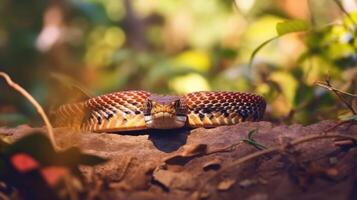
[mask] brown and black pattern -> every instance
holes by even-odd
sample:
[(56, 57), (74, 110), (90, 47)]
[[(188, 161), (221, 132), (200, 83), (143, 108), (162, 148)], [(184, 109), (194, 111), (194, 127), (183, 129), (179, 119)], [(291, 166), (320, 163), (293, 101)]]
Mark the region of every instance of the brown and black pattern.
[(146, 128), (144, 119), (143, 114), (143, 110), (146, 100), (150, 95), (150, 93), (145, 91), (124, 91), (122, 92), (110, 93), (110, 94), (98, 96), (90, 99), (85, 102), (85, 106), (87, 109), (87, 114), (84, 118), (81, 127), (83, 130), (100, 131), (114, 131), (118, 129), (123, 130), (140, 130)]
[(57, 111), (56, 124), (58, 126), (67, 126), (87, 131), (103, 132), (108, 131), (125, 131), (146, 129), (143, 112), (144, 105), (147, 99), (150, 95), (150, 93), (145, 91), (124, 91), (122, 92), (117, 92), (99, 96), (91, 98), (84, 102), (73, 104), (67, 104), (59, 107)]
[[(91, 98), (84, 102), (73, 104), (68, 104), (61, 106), (57, 111), (57, 125), (62, 126), (68, 126), (84, 130), (97, 132), (139, 130), (147, 129), (144, 118), (144, 111), (148, 98), (154, 96), (157, 98), (161, 96), (155, 95), (145, 91), (123, 91), (99, 96)], [(244, 121), (256, 121), (261, 120), (264, 114), (266, 105), (265, 100), (261, 96), (249, 93), (231, 92), (193, 92), (179, 98), (186, 111), (175, 112), (178, 113), (187, 113), (187, 126), (192, 127), (213, 127), (223, 125), (229, 125), (238, 123)], [(167, 96), (162, 98), (163, 101), (169, 99)]]
[(223, 125), (229, 125), (238, 123), (244, 121), (256, 121), (261, 120), (264, 114), (266, 105), (265, 100), (261, 96), (249, 93), (231, 92), (193, 92), (195, 93), (190, 93), (185, 96), (185, 100), (187, 105), (189, 109), (188, 114), (188, 125), (192, 127), (213, 127)]

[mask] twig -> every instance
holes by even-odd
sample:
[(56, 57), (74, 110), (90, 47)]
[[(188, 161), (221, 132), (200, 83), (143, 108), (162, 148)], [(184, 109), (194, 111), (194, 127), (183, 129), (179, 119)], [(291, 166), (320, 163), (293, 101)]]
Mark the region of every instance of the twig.
[[(344, 103), (346, 107), (348, 107), (353, 114), (356, 115), (356, 111), (354, 110), (352, 105), (348, 103), (346, 99), (341, 95), (339, 94), (342, 94), (356, 98), (357, 98), (357, 95), (343, 91), (333, 87), (330, 82), (328, 77), (327, 80), (324, 82), (319, 82), (321, 81), (315, 82), (316, 85), (327, 89), (335, 93), (338, 98)], [(324, 130), (323, 132), (325, 133), (329, 132), (342, 125), (348, 123), (353, 123), (356, 121), (352, 120), (344, 120), (333, 126)]]
[(350, 93), (343, 91), (331, 86), (330, 84), (330, 86), (323, 82), (318, 81), (314, 83), (319, 86), (327, 89), (331, 91), (336, 91), (349, 96), (357, 98), (357, 95), (355, 94)]
[(334, 1), (339, 8), (347, 17), (356, 28), (356, 23), (353, 19), (352, 16), (348, 13), (339, 0), (334, 0)]
[[(345, 98), (344, 96), (340, 95), (339, 91), (335, 90), (332, 90), (335, 94), (340, 100), (341, 101), (345, 104), (345, 106), (349, 108), (353, 114), (356, 114), (356, 110), (355, 112), (351, 104), (349, 103), (348, 102)], [(331, 83), (330, 85), (330, 80), (328, 79), (326, 80), (327, 86), (332, 87)]]
[(199, 156), (208, 155), (209, 155), (217, 153), (221, 153), (228, 152), (232, 151), (244, 143), (251, 145), (260, 150), (262, 149), (266, 149), (267, 148), (263, 145), (256, 142), (253, 138), (253, 134), (257, 132), (258, 129), (254, 129), (248, 133), (248, 139), (244, 139), (238, 140), (238, 141), (231, 144), (225, 147), (212, 150), (209, 151), (202, 155)]
[(314, 15), (313, 16), (314, 13), (313, 12), (311, 0), (308, 0), (307, 3), (308, 3), (309, 13), (310, 21), (312, 25), (313, 28), (316, 24), (316, 21)]
[(238, 146), (242, 144), (244, 141), (242, 140), (240, 140), (230, 145), (225, 147), (212, 150), (211, 150), (204, 154), (205, 155), (209, 155), (217, 153), (220, 153), (229, 152), (233, 150)]
[(335, 94), (343, 103), (347, 108), (349, 108), (354, 115), (357, 114), (355, 110), (353, 109), (352, 105), (349, 104), (345, 98), (340, 93), (357, 98), (357, 95), (342, 91), (335, 88), (331, 86), (329, 79), (328, 79), (324, 82), (326, 83), (316, 82), (316, 85), (323, 87), (335, 93)]
[(357, 137), (352, 136), (348, 135), (338, 134), (330, 134), (332, 135), (324, 134), (314, 134), (316, 135), (311, 135), (303, 137), (304, 138), (297, 139), (283, 146), (279, 145), (280, 146), (273, 147), (260, 151), (250, 154), (239, 159), (233, 162), (229, 165), (223, 168), (205, 181), (206, 182), (202, 183), (197, 192), (197, 196), (199, 199), (207, 183), (221, 175), (228, 170), (237, 166), (243, 163), (259, 157), (267, 154), (280, 152), (284, 152), (285, 149), (304, 143), (315, 140), (320, 139), (339, 138), (352, 140), (356, 142), (357, 142)]
[(341, 121), (335, 125), (331, 127), (324, 130), (322, 131), (325, 133), (332, 131), (338, 127), (344, 124), (353, 123), (357, 122), (353, 120), (344, 120), (346, 121)]
[(336, 140), (335, 142), (334, 140), (334, 145), (340, 147), (346, 147), (351, 146), (355, 144), (356, 144), (356, 142), (349, 140)]
[(0, 71), (0, 76), (3, 77), (9, 86), (18, 92), (28, 100), (35, 108), (38, 113), (42, 118), (46, 126), (49, 138), (51, 142), (55, 149), (57, 148), (53, 132), (53, 128), (46, 114), (41, 106), (26, 90), (16, 83), (12, 81), (8, 74), (5, 73)]

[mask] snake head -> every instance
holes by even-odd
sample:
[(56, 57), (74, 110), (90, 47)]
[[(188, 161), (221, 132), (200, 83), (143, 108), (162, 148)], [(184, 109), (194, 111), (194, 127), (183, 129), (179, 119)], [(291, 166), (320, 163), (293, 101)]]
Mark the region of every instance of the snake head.
[(170, 96), (152, 95), (148, 97), (145, 103), (144, 110), (144, 116), (145, 122), (148, 128), (159, 129), (168, 129), (179, 128), (183, 127), (186, 123), (187, 119), (187, 108), (186, 104), (182, 101), (180, 97), (176, 96)]

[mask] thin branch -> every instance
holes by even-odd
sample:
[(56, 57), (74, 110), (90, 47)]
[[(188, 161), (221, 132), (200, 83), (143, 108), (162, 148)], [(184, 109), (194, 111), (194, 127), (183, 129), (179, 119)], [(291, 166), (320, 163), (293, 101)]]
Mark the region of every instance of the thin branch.
[(269, 148), (264, 150), (253, 153), (243, 157), (233, 162), (229, 165), (223, 168), (205, 181), (206, 182), (202, 183), (197, 192), (196, 194), (199, 199), (207, 183), (214, 179), (218, 177), (230, 169), (235, 168), (243, 163), (268, 154), (275, 153), (284, 152), (285, 149), (290, 148), (297, 145), (311, 141), (321, 139), (338, 138), (352, 140), (357, 143), (357, 137), (349, 135), (339, 134), (314, 134), (316, 135), (312, 135), (306, 136), (302, 138), (294, 140), (291, 142), (285, 145), (281, 145), (274, 147)]
[(233, 3), (234, 7), (238, 10), (236, 11), (240, 11), (239, 7), (236, 1), (237, 0), (233, 0)]
[[(353, 108), (351, 104), (349, 103), (348, 102), (345, 98), (345, 97), (341, 95), (338, 91), (334, 90), (332, 90), (335, 94), (340, 100), (341, 101), (344, 103), (347, 108), (349, 108), (354, 115), (357, 114), (355, 110)], [(329, 78), (326, 80), (327, 86), (332, 87), (331, 83), (330, 85), (330, 80)]]
[(240, 140), (228, 146), (221, 148), (209, 151), (204, 155), (209, 155), (217, 153), (220, 153), (229, 152), (233, 150), (238, 146), (242, 144), (243, 144), (244, 141)]
[(330, 86), (326, 85), (326, 83), (318, 81), (314, 83), (317, 84), (315, 85), (322, 87), (331, 91), (337, 91), (343, 94), (353, 97), (357, 98), (357, 94), (354, 94), (343, 91), (331, 86), (330, 84)]
[(9, 86), (18, 92), (28, 100), (35, 108), (38, 113), (42, 118), (46, 126), (49, 138), (52, 144), (56, 149), (57, 147), (55, 141), (53, 130), (53, 128), (46, 114), (41, 106), (25, 89), (16, 83), (12, 81), (8, 74), (5, 73), (0, 71), (0, 76), (3, 77)]
[(315, 27), (316, 23), (316, 22), (315, 18), (313, 14), (313, 10), (311, 0), (309, 0), (307, 1), (309, 10), (310, 14), (309, 12), (310, 21), (312, 25), (312, 27)]
[(356, 112), (350, 103), (346, 100), (344, 96), (341, 95), (341, 93), (346, 95), (351, 96), (356, 98), (357, 96), (357, 95), (342, 91), (332, 87), (332, 84), (331, 86), (330, 82), (328, 78), (325, 82), (326, 83), (317, 82), (316, 84), (319, 86), (326, 88), (331, 91), (335, 93), (335, 95), (340, 99), (338, 100), (342, 101), (345, 106), (355, 115), (357, 114)]
[(341, 121), (335, 125), (331, 127), (324, 130), (322, 131), (326, 133), (332, 131), (338, 127), (344, 124), (355, 123), (357, 122), (354, 120), (344, 120), (346, 121)]
[(351, 16), (346, 10), (343, 6), (341, 2), (338, 0), (334, 0), (334, 1), (339, 8), (350, 20), (352, 24), (356, 27), (357, 25), (356, 23)]

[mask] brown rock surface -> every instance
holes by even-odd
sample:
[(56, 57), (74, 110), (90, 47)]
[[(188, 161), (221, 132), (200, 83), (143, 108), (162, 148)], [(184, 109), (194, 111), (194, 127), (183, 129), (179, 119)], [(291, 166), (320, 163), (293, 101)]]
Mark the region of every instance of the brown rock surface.
[[(154, 131), (156, 130), (122, 134), (107, 133), (103, 134), (93, 133), (79, 133), (63, 128), (55, 130), (57, 140), (61, 147), (68, 147), (73, 145), (81, 147), (83, 151), (111, 159), (107, 163), (93, 168), (85, 167), (81, 169), (89, 183), (84, 185), (90, 196), (99, 199), (192, 199), (198, 198), (221, 199), (248, 199), (252, 200), (279, 199), (357, 199), (357, 148), (336, 147), (331, 139), (323, 139), (315, 140), (291, 147), (285, 148), (283, 152), (264, 155), (227, 169), (232, 162), (259, 150), (252, 145), (240, 141), (247, 138), (247, 134), (251, 131), (257, 129), (253, 137), (256, 142), (267, 147), (283, 146), (296, 139), (315, 134), (321, 134), (323, 130), (336, 125), (331, 121), (324, 121), (309, 126), (295, 125), (274, 125), (268, 122), (247, 122), (232, 126), (226, 126), (209, 129), (200, 128), (192, 130)], [(328, 134), (343, 134), (357, 136), (357, 125), (342, 125)], [(26, 127), (20, 127), (16, 129), (0, 129), (1, 133), (9, 133), (14, 140), (33, 129)]]

